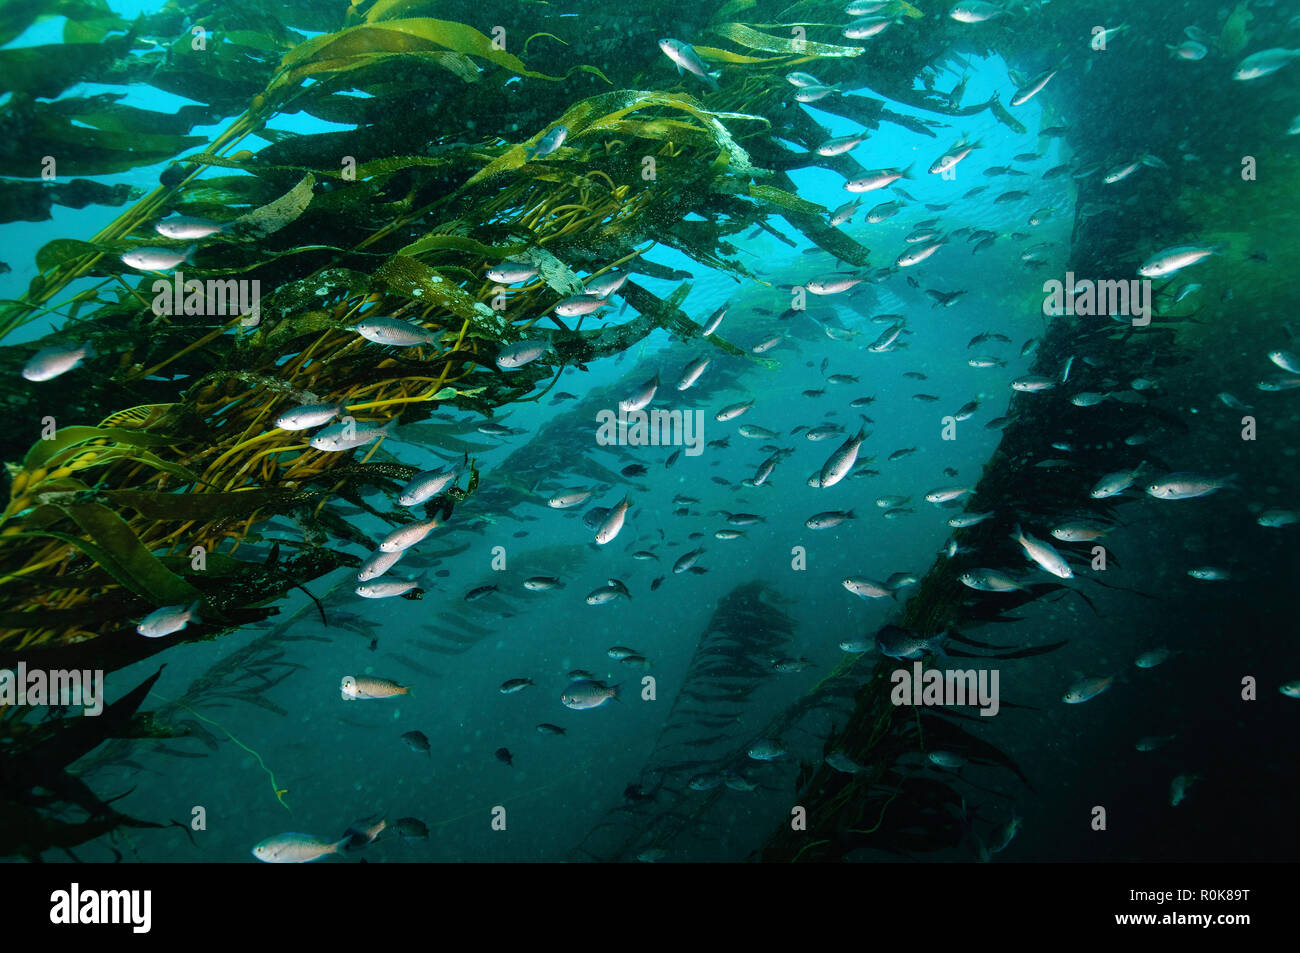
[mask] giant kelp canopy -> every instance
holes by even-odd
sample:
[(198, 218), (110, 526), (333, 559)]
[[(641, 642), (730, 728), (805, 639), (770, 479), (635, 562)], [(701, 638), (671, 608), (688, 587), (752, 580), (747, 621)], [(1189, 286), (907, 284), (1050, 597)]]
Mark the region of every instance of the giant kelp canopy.
[[(324, 455), (270, 421), (303, 401), (341, 401), (359, 421), (399, 421), (395, 437), (460, 454), (449, 410), (492, 414), (509, 402), (537, 397), (562, 369), (625, 350), (659, 327), (692, 338), (700, 326), (681, 310), (687, 286), (661, 301), (634, 277), (678, 277), (653, 261), (655, 243), (679, 249), (701, 264), (753, 279), (729, 239), (758, 225), (779, 234), (794, 229), (850, 266), (867, 265), (868, 249), (826, 223), (825, 210), (796, 196), (788, 172), (814, 163), (849, 177), (864, 170), (850, 157), (815, 154), (826, 133), (795, 101), (784, 75), (794, 68), (881, 94), (831, 97), (818, 106), (872, 127), (890, 121), (931, 136), (945, 118), (987, 110), (1014, 132), (1025, 128), (999, 99), (963, 108), (914, 82), (923, 69), (955, 52), (998, 52), (1030, 74), (1070, 58), (1097, 14), (1064, 2), (970, 30), (930, 9), (896, 3), (900, 25), (879, 42), (844, 41), (842, 2), (654, 2), (571, 17), (549, 3), (327, 2), (177, 3), (128, 24), (102, 0), (7, 3), (0, 13), (0, 44), (42, 17), (66, 17), (63, 45), (0, 51), (0, 172), (6, 221), (43, 219), (51, 206), (131, 205), (96, 235), (61, 238), (36, 251), (37, 275), (24, 297), (0, 310), (9, 492), (0, 533), (0, 662), (118, 668), (164, 646), (135, 636), (134, 623), (155, 607), (199, 600), (202, 618), (182, 638), (209, 638), (272, 614), (286, 592), (356, 560), (328, 543), (357, 536), (340, 513), (339, 500), (398, 523), (410, 514), (367, 504), (362, 493), (392, 490), (415, 470), (383, 449)], [(1075, 267), (1100, 272), (1129, 265), (1201, 224), (1240, 235), (1270, 202), (1263, 188), (1226, 207), (1215, 191), (1234, 147), (1217, 124), (1234, 115), (1242, 138), (1259, 132), (1277, 110), (1234, 111), (1216, 85), (1196, 92), (1205, 110), (1179, 110), (1211, 161), (1172, 168), (1157, 191), (1130, 199), (1131, 225), (1080, 214)], [(257, 314), (156, 314), (154, 281), (120, 262), (131, 247), (168, 245), (151, 226), (170, 212), (215, 219), (229, 227), (196, 248), (186, 278), (259, 281), (264, 296)], [(1121, 96), (1157, 95), (1151, 86), (1114, 83), (1076, 66), (1063, 72), (1042, 99), (1068, 104), (1080, 151), (1143, 149), (1172, 156), (1182, 129), (1129, 123)], [(773, 843), (770, 857), (842, 856), (875, 811), (858, 778), (825, 778), (806, 780), (821, 845)], [(1022, 407), (979, 493), (1050, 513), (1056, 504), (1023, 465), (1056, 405)], [(1173, 326), (1139, 337), (1106, 327), (1081, 340), (1066, 322), (1054, 324), (1038, 360), (1043, 368), (1089, 342), (1119, 369), (1181, 360)], [(908, 609), (908, 625), (927, 632), (1002, 612), (958, 587), (954, 564), (937, 564)], [(903, 720), (880, 714), (880, 679), (868, 684), (838, 746), (863, 758), (879, 744), (878, 785), (906, 743)], [(554, 316), (555, 302), (615, 267), (635, 273), (619, 293), (635, 316), (571, 322)], [(399, 316), (438, 332), (436, 344), (394, 352), (359, 340), (350, 324), (368, 314)], [(26, 384), (17, 372), (40, 347), (86, 341), (96, 354), (58, 384)], [(665, 34), (689, 41), (722, 78), (716, 91), (674, 71), (655, 44)], [(195, 102), (170, 114), (123, 104), (121, 92), (80, 93), (80, 84), (152, 87)], [(553, 348), (544, 359), (507, 376), (493, 362), (502, 345), (541, 335)], [(505, 258), (535, 263), (540, 278), (503, 294), (482, 272)], [(148, 195), (84, 178), (169, 162)], [(18, 752), (40, 751), (49, 733), (24, 730), (22, 710), (6, 709), (0, 731)], [(256, 544), (259, 525), (276, 516), (295, 520), (303, 539), (268, 552)], [(306, 135), (277, 130), (276, 120), (300, 112), (344, 128)], [(558, 152), (531, 161), (525, 148), (562, 123), (569, 135)], [(1178, 32), (1166, 11), (1125, 11), (1137, 30)], [(1122, 435), (1124, 407), (1090, 419), (1098, 434)], [(24, 324), (54, 316), (60, 330), (20, 344)], [(890, 110), (890, 100), (933, 113), (922, 121)], [(58, 179), (33, 189), (47, 156)], [(481, 496), (509, 500), (484, 473)], [(993, 525), (969, 530), (971, 541), (993, 540)], [(951, 804), (950, 792), (933, 790), (934, 811)], [(5, 796), (29, 811), (30, 797), (16, 788)]]

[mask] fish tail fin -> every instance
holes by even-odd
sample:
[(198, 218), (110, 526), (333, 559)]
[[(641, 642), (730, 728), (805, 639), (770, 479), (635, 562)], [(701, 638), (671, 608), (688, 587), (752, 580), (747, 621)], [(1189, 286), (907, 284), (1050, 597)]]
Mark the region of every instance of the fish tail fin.
[(1022, 528), (1020, 522), (1016, 522), (1009, 538), (1019, 541), (1022, 538), (1023, 534)]
[(609, 688), (609, 696), (612, 700), (621, 701), (620, 694), (621, 684), (617, 684)]
[(188, 610), (192, 621), (195, 622), (202, 622), (203, 620), (199, 612), (200, 602), (201, 600), (196, 598), (190, 605)]
[(186, 248), (184, 259), (185, 263), (192, 265), (194, 264), (194, 256), (199, 246), (196, 241)]
[(1242, 487), (1239, 482), (1239, 473), (1231, 473), (1222, 480), (1222, 489), (1242, 490)]

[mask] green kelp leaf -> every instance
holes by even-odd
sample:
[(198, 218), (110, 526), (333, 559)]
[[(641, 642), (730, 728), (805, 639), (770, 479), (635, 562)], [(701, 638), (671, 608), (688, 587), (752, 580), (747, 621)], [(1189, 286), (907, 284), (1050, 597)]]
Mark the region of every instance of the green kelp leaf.
[(463, 236), (438, 234), (424, 236), (424, 237), (398, 250), (396, 254), (412, 258), (426, 252), (438, 250), (449, 250), (465, 252), (495, 263), (519, 255), (530, 247), (524, 242), (503, 246), (490, 246)]
[(110, 509), (97, 503), (67, 503), (56, 505), (90, 537), (90, 541), (64, 533), (46, 530), (35, 531), (30, 534), (56, 538), (75, 546), (114, 577), (117, 581), (143, 598), (159, 606), (189, 603), (201, 595), (198, 589), (167, 569), (142, 543), (126, 523)]
[[(276, 76), (267, 89), (270, 94), (296, 85), (308, 76), (351, 69), (376, 54), (391, 53), (419, 53), (440, 48), (486, 60), (516, 75), (559, 82), (562, 78), (528, 70), (522, 60), (503, 50), (496, 48), (490, 38), (464, 23), (430, 18), (406, 18), (349, 27), (334, 33), (305, 40), (283, 58)], [(585, 66), (574, 67), (604, 76), (595, 67)]]
[(80, 209), (91, 205), (120, 206), (143, 195), (143, 190), (126, 184), (107, 185), (84, 178), (74, 178), (67, 182), (57, 183), (11, 179), (0, 179), (0, 222), (19, 221), (37, 222), (50, 219), (53, 205)]
[(41, 247), (34, 258), (38, 272), (44, 273), (60, 266), (69, 261), (89, 255), (112, 252), (108, 247), (74, 239), (55, 239)]
[(526, 165), (525, 145), (542, 136), (556, 125), (564, 125), (570, 132), (565, 142), (573, 142), (588, 133), (615, 133), (627, 130), (618, 124), (633, 112), (654, 107), (663, 107), (687, 113), (699, 121), (700, 127), (708, 132), (716, 146), (727, 153), (736, 172), (745, 175), (756, 172), (745, 150), (738, 145), (718, 117), (761, 122), (767, 126), (771, 123), (764, 117), (741, 113), (711, 113), (691, 97), (681, 94), (646, 91), (617, 90), (592, 97), (574, 104), (555, 122), (546, 124), (525, 144), (513, 145), (488, 163), (466, 182), (466, 186)]
[(386, 261), (375, 273), (375, 278), (385, 283), (393, 292), (425, 304), (443, 308), (462, 318), (471, 321), (472, 334), (499, 340), (507, 326), (506, 319), (484, 304), (476, 301), (462, 288), (422, 262), (399, 254)]
[(123, 37), (106, 42), (89, 42), (43, 45), (0, 50), (0, 92), (22, 92), (39, 99), (55, 99), (65, 90), (83, 81), (97, 77), (129, 49)]
[(745, 24), (732, 22), (713, 27), (712, 31), (747, 48), (789, 55), (827, 57), (858, 57), (866, 51), (864, 47), (855, 47), (815, 42), (810, 40), (796, 40), (791, 37), (774, 37), (760, 32)]
[(227, 230), (243, 239), (266, 237), (280, 230), (300, 217), (312, 200), (315, 176), (309, 173), (288, 192), (277, 199), (227, 224)]
[(88, 128), (37, 103), (24, 129), (22, 150), (0, 150), (0, 175), (12, 175), (20, 178), (32, 175), (34, 157), (50, 155), (57, 157), (59, 177), (96, 175), (123, 171), (169, 159), (183, 151), (205, 144), (206, 137), (143, 133)]
[(828, 213), (828, 209), (816, 203), (805, 200), (794, 194), (771, 186), (756, 184), (750, 184), (749, 193), (751, 197), (785, 210), (817, 215), (824, 215)]
[(72, 446), (103, 438), (109, 442), (105, 449), (110, 449), (121, 444), (135, 447), (168, 446), (176, 442), (176, 438), (135, 430), (78, 425), (58, 429), (52, 439), (37, 441), (23, 460), (23, 467), (30, 472), (42, 466), (56, 454)]
[(147, 519), (165, 521), (185, 521), (208, 522), (222, 520), (244, 519), (258, 511), (278, 512), (318, 500), (322, 494), (314, 491), (293, 491), (270, 489), (252, 489), (244, 491), (175, 493), (139, 490), (103, 490), (100, 496), (115, 505), (134, 510)]

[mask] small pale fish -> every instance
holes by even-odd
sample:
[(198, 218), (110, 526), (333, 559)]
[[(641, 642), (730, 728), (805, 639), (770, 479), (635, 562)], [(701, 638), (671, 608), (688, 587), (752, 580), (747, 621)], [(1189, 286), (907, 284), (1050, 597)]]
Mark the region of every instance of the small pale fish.
[(867, 222), (877, 224), (887, 220), (897, 214), (903, 207), (903, 203), (899, 201), (892, 201), (876, 205), (867, 213), (866, 218)]
[(951, 518), (947, 521), (949, 526), (953, 528), (967, 528), (977, 525), (994, 516), (994, 510), (982, 513), (966, 513), (960, 514)]
[(830, 157), (841, 155), (851, 151), (864, 141), (866, 137), (863, 133), (859, 135), (836, 137), (824, 141), (815, 151), (820, 155)]
[(1132, 486), (1143, 466), (1139, 466), (1129, 470), (1118, 471), (1107, 474), (1100, 479), (1090, 492), (1090, 496), (1095, 499), (1109, 498), (1120, 494)]
[(865, 428), (860, 428), (856, 435), (848, 439), (828, 458), (819, 475), (819, 488), (827, 488), (840, 482), (855, 466), (861, 445), (866, 438)]
[(510, 261), (506, 261), (487, 269), (486, 275), (490, 280), (504, 284), (512, 284), (530, 279), (538, 274), (538, 267), (527, 263)]
[(811, 529), (823, 529), (835, 527), (847, 520), (856, 518), (853, 510), (846, 511), (829, 511), (816, 514), (806, 520), (805, 525)]
[(890, 575), (885, 582), (885, 586), (893, 591), (908, 587), (916, 584), (919, 580), (915, 574), (904, 572), (897, 572)]
[(586, 710), (599, 707), (610, 699), (619, 700), (619, 685), (607, 686), (603, 682), (593, 679), (577, 679), (570, 684), (561, 695), (561, 701), (567, 707), (573, 710)]
[(1255, 53), (1242, 60), (1233, 74), (1233, 80), (1246, 81), (1261, 78), (1278, 71), (1300, 57), (1300, 49), (1272, 48)]
[(1166, 47), (1174, 58), (1187, 61), (1198, 61), (1204, 59), (1208, 53), (1208, 49), (1205, 45), (1194, 40), (1186, 40), (1176, 45), (1166, 44)]
[(524, 146), (525, 161), (531, 161), (538, 158), (543, 158), (556, 152), (563, 144), (567, 138), (568, 130), (564, 125), (557, 125), (539, 139), (535, 144)]
[(1172, 741), (1176, 739), (1177, 734), (1172, 734), (1165, 736), (1145, 736), (1139, 739), (1135, 744), (1135, 750), (1142, 752), (1148, 752), (1156, 750)]
[(508, 370), (517, 369), (538, 359), (546, 353), (550, 346), (549, 342), (544, 340), (525, 340), (507, 346), (499, 351), (496, 358), (497, 367)]
[(736, 429), (741, 436), (751, 439), (776, 439), (779, 435), (768, 429), (757, 425), (749, 424), (741, 425)]
[(609, 305), (609, 299), (587, 294), (577, 294), (564, 299), (557, 303), (554, 310), (555, 314), (562, 317), (572, 317), (590, 314)]
[(565, 729), (559, 726), (549, 723), (540, 723), (535, 727), (539, 734), (554, 736), (562, 736), (567, 733)]
[(189, 216), (179, 215), (157, 222), (154, 227), (159, 234), (169, 239), (193, 241), (209, 237), (222, 231), (224, 227), (220, 224), (206, 219)]
[(936, 253), (944, 243), (941, 241), (925, 245), (910, 249), (899, 255), (895, 262), (898, 267), (909, 267), (920, 263)]
[(1063, 696), (1063, 701), (1068, 704), (1079, 704), (1087, 701), (1106, 691), (1114, 683), (1114, 676), (1105, 676), (1101, 677), (1090, 677), (1079, 680), (1071, 686)]
[(198, 614), (199, 601), (196, 600), (186, 605), (177, 605), (161, 607), (148, 615), (137, 626), (138, 634), (151, 638), (158, 638), (184, 630), (191, 621), (200, 621)]
[(1011, 385), (1014, 390), (1024, 393), (1037, 393), (1052, 389), (1056, 386), (1056, 381), (1051, 378), (1039, 375), (1027, 375), (1014, 379)]
[(377, 426), (371, 423), (354, 422), (348, 419), (320, 430), (311, 438), (310, 447), (323, 452), (341, 452), (367, 445), (375, 440), (388, 435), (396, 425), (396, 417), (383, 425)]
[(819, 79), (809, 73), (796, 71), (786, 75), (787, 82), (797, 87), (816, 86), (823, 85)]
[(371, 599), (380, 599), (398, 597), (413, 591), (418, 593), (417, 582), (413, 580), (380, 580), (365, 582), (355, 588), (356, 595)]
[(161, 271), (170, 270), (182, 262), (192, 263), (192, 257), (197, 246), (191, 245), (188, 249), (182, 250), (153, 247), (139, 247), (127, 252), (121, 256), (121, 261), (132, 268), (143, 271)]
[(587, 501), (593, 494), (591, 490), (572, 489), (559, 492), (548, 499), (547, 504), (550, 508), (563, 509), (575, 507)]
[(278, 416), (274, 422), (277, 428), (288, 431), (298, 431), (324, 425), (337, 416), (345, 412), (346, 406), (345, 402), (330, 404), (321, 403), (300, 405)]
[(953, 752), (940, 750), (927, 753), (929, 760), (938, 767), (955, 770), (967, 765), (967, 759)]
[(1140, 668), (1147, 669), (1157, 667), (1179, 653), (1164, 647), (1142, 653), (1135, 659), (1135, 665)]
[(1174, 473), (1163, 479), (1155, 481), (1147, 486), (1146, 492), (1154, 498), (1170, 500), (1180, 500), (1197, 498), (1209, 495), (1221, 489), (1235, 486), (1236, 473), (1220, 479), (1191, 473)]
[(536, 684), (529, 678), (521, 677), (519, 678), (513, 678), (503, 682), (499, 688), (500, 694), (516, 694)]
[(308, 834), (289, 832), (269, 837), (252, 848), (252, 854), (260, 861), (268, 863), (301, 863), (312, 862), (330, 854), (342, 854), (345, 846), (351, 839), (351, 834), (338, 841), (333, 842)]
[(793, 674), (801, 672), (815, 666), (814, 661), (804, 658), (781, 658), (770, 660), (770, 664), (773, 670), (782, 674)]
[(979, 591), (998, 592), (1007, 592), (1027, 589), (1007, 573), (1001, 570), (986, 568), (977, 568), (966, 571), (959, 576), (959, 580), (968, 587)]
[(381, 699), (410, 694), (410, 688), (390, 679), (365, 675), (360, 676), (345, 676), (341, 683), (341, 695), (344, 700), (358, 700)]
[(407, 507), (419, 505), (439, 494), (460, 475), (460, 464), (447, 467), (441, 467), (433, 470), (423, 471), (415, 474), (399, 493), (398, 499), (400, 504)]
[(834, 227), (849, 222), (861, 204), (861, 200), (857, 199), (844, 204), (834, 209), (829, 218), (829, 224)]
[[(776, 335), (761, 342), (755, 345), (751, 349), (751, 353), (758, 354), (764, 353), (781, 343), (784, 338), (784, 334)], [(827, 328), (828, 333), (834, 329)]]
[(1284, 684), (1279, 687), (1279, 692), (1282, 694), (1292, 698), (1300, 698), (1300, 680), (1296, 680)]
[(919, 660), (930, 654), (944, 655), (943, 644), (947, 638), (947, 633), (940, 633), (928, 636), (922, 636), (911, 630), (895, 625), (885, 625), (876, 634), (876, 646), (884, 656), (902, 660)]
[(1291, 374), (1300, 374), (1300, 357), (1289, 351), (1280, 349), (1271, 351), (1267, 355), (1270, 361), (1283, 370)]
[(1260, 526), (1272, 528), (1280, 528), (1300, 522), (1300, 511), (1273, 508), (1265, 511), (1258, 517), (1257, 522)]
[(862, 176), (845, 182), (844, 189), (852, 193), (860, 193), (872, 191), (887, 187), (899, 179), (907, 175), (906, 170), (894, 169), (882, 169), (868, 172)]
[(608, 579), (606, 585), (597, 588), (587, 595), (585, 600), (588, 605), (602, 605), (610, 603), (619, 598), (631, 599), (630, 591), (621, 581), (614, 579)]
[(1072, 405), (1079, 407), (1091, 407), (1099, 405), (1109, 397), (1109, 394), (1097, 392), (1080, 392), (1069, 399)]
[(1019, 543), (1031, 560), (1050, 573), (1060, 578), (1066, 579), (1073, 578), (1074, 573), (1064, 558), (1051, 544), (1035, 538), (1022, 530), (1017, 523), (1010, 537)]
[(762, 761), (773, 761), (785, 757), (788, 753), (784, 747), (777, 741), (769, 739), (761, 739), (748, 747), (747, 754), (749, 758)]
[(832, 86), (809, 86), (799, 88), (794, 97), (797, 102), (806, 104), (820, 101), (822, 99), (839, 92), (839, 88)]
[(1138, 274), (1144, 277), (1152, 278), (1168, 276), (1203, 260), (1216, 252), (1218, 248), (1195, 245), (1181, 245), (1168, 247), (1156, 253), (1139, 267)]
[(684, 369), (681, 376), (676, 384), (676, 390), (685, 391), (695, 384), (712, 361), (708, 358), (699, 358), (687, 364)]
[(806, 283), (807, 290), (815, 295), (826, 296), (841, 293), (860, 283), (864, 279), (842, 275), (833, 275), (814, 279)]
[(401, 738), (412, 751), (417, 752), (421, 752), (431, 757), (431, 746), (429, 740), (425, 734), (417, 730), (407, 732), (401, 735)]
[(847, 774), (856, 774), (866, 770), (866, 766), (849, 757), (845, 752), (838, 750), (832, 752), (825, 757), (825, 763), (834, 770)]
[(848, 577), (841, 581), (845, 589), (862, 599), (876, 599), (888, 597), (897, 598), (896, 593), (887, 584), (864, 577)]
[(630, 506), (630, 497), (625, 496), (624, 500), (611, 509), (596, 531), (595, 542), (600, 545), (605, 545), (618, 536), (623, 527), (627, 510)]
[(1019, 88), (1010, 101), (1010, 106), (1019, 106), (1026, 102), (1043, 89), (1059, 70), (1049, 70)]
[(688, 780), (687, 785), (691, 790), (700, 791), (708, 791), (717, 789), (723, 785), (724, 780), (721, 774), (717, 772), (704, 772), (693, 776)]
[(588, 280), (585, 287), (586, 293), (597, 297), (606, 298), (620, 290), (630, 277), (630, 272), (616, 270)]
[(1069, 542), (1086, 542), (1104, 537), (1108, 531), (1107, 527), (1084, 521), (1073, 521), (1060, 524), (1051, 530), (1051, 535), (1058, 540)]
[(973, 492), (973, 489), (962, 487), (944, 487), (928, 491), (925, 495), (925, 499), (931, 503), (942, 504), (956, 500)]
[(866, 637), (857, 637), (844, 640), (837, 644), (841, 650), (847, 653), (854, 654), (864, 653), (870, 651), (874, 646), (874, 641)]
[(740, 538), (746, 535), (744, 531), (731, 529), (720, 529), (714, 532), (715, 539), (724, 540), (730, 540)]
[(1259, 381), (1256, 385), (1257, 389), (1267, 392), (1277, 392), (1300, 388), (1300, 376), (1282, 376), (1271, 378)]
[(711, 89), (717, 91), (719, 87), (717, 81), (718, 73), (709, 71), (696, 51), (691, 45), (677, 39), (665, 38), (658, 41), (659, 48), (677, 67), (679, 76), (685, 71), (692, 74)]
[(363, 583), (382, 576), (398, 562), (405, 554), (404, 550), (396, 551), (376, 551), (363, 561), (356, 575), (356, 580)]
[(704, 324), (701, 333), (702, 337), (707, 337), (713, 334), (718, 328), (725, 317), (727, 310), (727, 306), (725, 305), (716, 310)]
[(409, 322), (387, 317), (373, 317), (362, 320), (352, 328), (365, 339), (382, 345), (408, 347), (435, 343), (439, 340), (441, 332), (427, 329)]
[(658, 373), (641, 385), (630, 397), (620, 400), (619, 405), (620, 409), (629, 413), (643, 409), (652, 402), (661, 382)]
[(895, 23), (894, 18), (889, 16), (874, 16), (863, 18), (852, 22), (842, 30), (842, 35), (849, 39), (867, 39), (879, 35)]
[(754, 406), (754, 400), (749, 400), (728, 405), (720, 410), (715, 415), (715, 419), (719, 422), (725, 422), (736, 418), (746, 412)]
[(59, 345), (41, 349), (24, 365), (21, 374), (24, 379), (34, 382), (44, 382), (58, 377), (76, 368), (84, 359), (94, 356), (94, 351), (89, 342), (78, 346)]
[(1172, 779), (1170, 787), (1170, 806), (1177, 806), (1185, 800), (1193, 784), (1202, 779), (1200, 775), (1190, 774), (1181, 774)]
[(1187, 575), (1193, 578), (1204, 581), (1227, 581), (1231, 579), (1231, 574), (1229, 570), (1216, 567), (1206, 566), (1189, 569)]
[(379, 550), (386, 553), (391, 553), (403, 551), (417, 544), (442, 523), (436, 517), (400, 526), (389, 533), (379, 545)]
[(1006, 10), (1001, 7), (983, 0), (962, 0), (950, 9), (949, 14), (950, 18), (962, 23), (973, 24), (984, 22), (1006, 14)]
[(531, 591), (550, 591), (564, 588), (564, 583), (556, 577), (542, 576), (535, 576), (525, 580), (523, 584), (524, 588)]

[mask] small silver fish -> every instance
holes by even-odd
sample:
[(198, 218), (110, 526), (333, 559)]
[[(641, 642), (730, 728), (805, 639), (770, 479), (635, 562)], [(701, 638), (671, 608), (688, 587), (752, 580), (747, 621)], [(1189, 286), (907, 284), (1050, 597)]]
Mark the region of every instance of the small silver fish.
[(429, 330), (405, 321), (384, 317), (370, 317), (359, 322), (352, 328), (365, 339), (382, 345), (408, 347), (436, 343), (440, 336), (440, 332)]
[(21, 374), (24, 379), (34, 382), (44, 382), (58, 377), (76, 368), (85, 358), (94, 356), (94, 350), (88, 342), (78, 346), (59, 345), (45, 348), (39, 351), (24, 365)]
[(568, 129), (562, 125), (557, 125), (543, 136), (533, 145), (524, 147), (526, 161), (530, 161), (548, 156), (557, 151), (564, 143), (568, 134)]
[(145, 617), (137, 627), (137, 632), (145, 637), (154, 638), (166, 636), (184, 630), (191, 621), (199, 621), (198, 612), (199, 601), (196, 600), (187, 605), (177, 605), (161, 607)]

